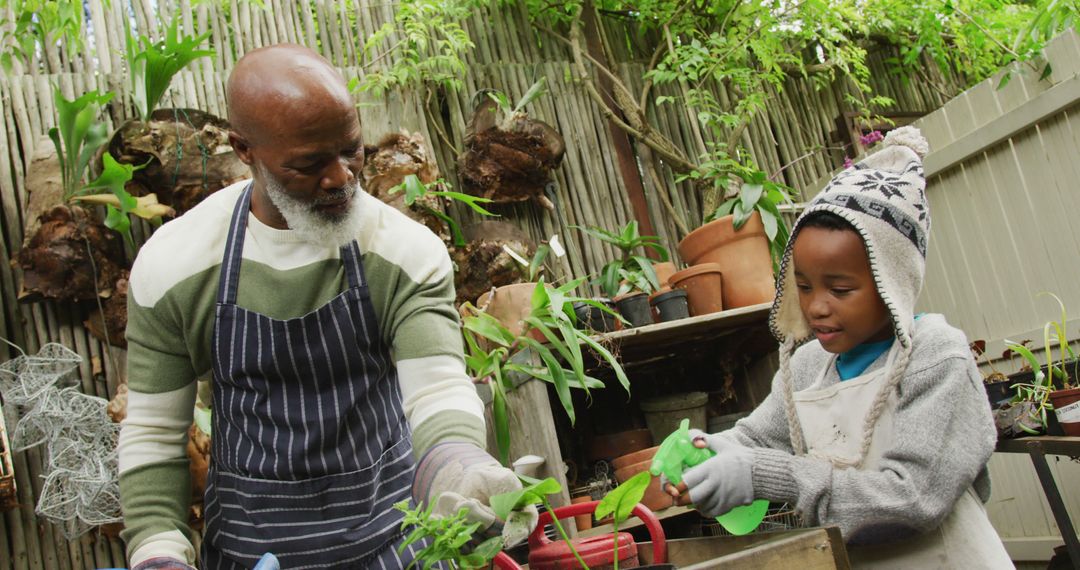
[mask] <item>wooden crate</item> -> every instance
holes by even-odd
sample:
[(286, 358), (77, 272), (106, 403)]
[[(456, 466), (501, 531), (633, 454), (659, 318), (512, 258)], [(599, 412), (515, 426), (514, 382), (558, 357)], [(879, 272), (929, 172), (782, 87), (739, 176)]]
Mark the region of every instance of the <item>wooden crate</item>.
[[(714, 568), (765, 569), (798, 567), (802, 570), (845, 570), (850, 568), (846, 550), (838, 527), (803, 529), (771, 533), (762, 533), (738, 537), (733, 536), (679, 539), (667, 540), (668, 561), (681, 570), (702, 570)], [(652, 563), (652, 543), (638, 543), (639, 557), (643, 564)]]

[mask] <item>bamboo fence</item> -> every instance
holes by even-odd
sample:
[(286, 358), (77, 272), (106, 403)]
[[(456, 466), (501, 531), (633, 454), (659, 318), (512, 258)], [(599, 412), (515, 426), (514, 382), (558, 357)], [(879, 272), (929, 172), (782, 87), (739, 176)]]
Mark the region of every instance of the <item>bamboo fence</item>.
[[(52, 144), (44, 135), (56, 122), (51, 86), (57, 85), (68, 99), (93, 88), (117, 94), (104, 116), (111, 129), (133, 116), (123, 58), (126, 27), (155, 39), (177, 9), (185, 33), (211, 32), (208, 42), (218, 56), (196, 62), (178, 75), (160, 107), (197, 108), (222, 117), (226, 116), (225, 81), (234, 63), (252, 48), (291, 41), (317, 49), (349, 78), (360, 77), (392, 62), (383, 55), (401, 39), (393, 34), (371, 55), (363, 54), (363, 39), (394, 18), (394, 2), (307, 0), (263, 0), (262, 5), (242, 0), (159, 2), (152, 0), (88, 0), (83, 46), (49, 45), (28, 64), (0, 81), (0, 152), (0, 288), (4, 307), (0, 314), (0, 335), (32, 354), (47, 342), (61, 342), (85, 358), (79, 372), (83, 392), (109, 399), (124, 379), (124, 351), (101, 343), (88, 334), (82, 324), (92, 306), (52, 303), (23, 304), (15, 301), (21, 274), (10, 263), (23, 241), (27, 197), (23, 185), (30, 160), (39, 146)], [(530, 23), (523, 4), (511, 4), (477, 11), (465, 25), (474, 43), (460, 90), (436, 89), (432, 98), (407, 90), (380, 96), (361, 94), (358, 101), (367, 141), (401, 129), (422, 133), (431, 146), (444, 176), (456, 183), (456, 159), (477, 90), (494, 87), (517, 99), (539, 77), (547, 77), (550, 94), (532, 103), (529, 114), (554, 126), (567, 141), (566, 159), (553, 177), (554, 213), (528, 203), (494, 209), (538, 241), (559, 234), (569, 253), (558, 262), (562, 278), (595, 273), (615, 251), (568, 226), (589, 225), (613, 229), (635, 219), (607, 118), (572, 78), (570, 51)], [(792, 78), (740, 139), (762, 168), (796, 189), (808, 188), (842, 164), (846, 150), (837, 146), (836, 119), (849, 109), (844, 101), (849, 88), (839, 81), (817, 87), (811, 79)], [(40, 453), (33, 449), (14, 456), (19, 507), (0, 516), (0, 569), (75, 569), (125, 566), (122, 542), (94, 531), (68, 543), (59, 529), (35, 516), (34, 507), (42, 486)], [(701, 199), (688, 183), (679, 183), (638, 143), (634, 159), (655, 231), (673, 252), (682, 234), (663, 204), (664, 196), (692, 228), (701, 222)], [(871, 54), (874, 88), (897, 101), (896, 111), (926, 113), (939, 107), (959, 90), (956, 81), (931, 69), (910, 81), (894, 77), (887, 65), (888, 49)], [(613, 70), (631, 90), (642, 90), (641, 76), (656, 42), (620, 18), (600, 17), (600, 34)], [(701, 133), (693, 113), (677, 105), (647, 106), (653, 125), (691, 157), (699, 156), (709, 138)], [(652, 95), (680, 95), (678, 86), (655, 87)], [(722, 102), (735, 99), (723, 86), (713, 86)], [(137, 241), (148, 236), (148, 226), (133, 224)], [(16, 356), (15, 349), (0, 348), (0, 360)], [(467, 222), (472, 214), (454, 209), (452, 213)]]

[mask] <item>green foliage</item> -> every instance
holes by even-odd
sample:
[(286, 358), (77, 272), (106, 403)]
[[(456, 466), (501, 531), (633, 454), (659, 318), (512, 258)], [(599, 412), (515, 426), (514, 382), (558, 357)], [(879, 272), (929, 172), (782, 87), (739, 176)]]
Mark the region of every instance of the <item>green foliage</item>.
[(179, 35), (179, 11), (164, 31), (161, 41), (153, 42), (146, 36), (140, 36), (137, 41), (127, 29), (126, 54), (129, 63), (133, 102), (142, 120), (147, 121), (176, 74), (194, 60), (215, 55), (215, 51), (210, 49), (202, 50), (196, 48), (211, 34), (207, 32), (195, 37)]
[(551, 245), (543, 242), (536, 250), (531, 259), (527, 260), (520, 254), (514, 251), (504, 244), (503, 249), (518, 263), (522, 271), (522, 276), (525, 282), (536, 282), (545, 268), (544, 263), (547, 257), (552, 251)]
[(516, 117), (524, 114), (524, 108), (530, 103), (547, 93), (546, 77), (542, 77), (533, 83), (516, 104), (512, 105), (508, 95), (501, 91), (492, 89), (485, 92), (486, 96), (493, 100), (498, 104), (501, 117), (499, 124), (500, 130), (509, 130), (511, 124)]
[(764, 172), (757, 170), (744, 170), (739, 173), (743, 180), (739, 193), (722, 204), (707, 218), (706, 222), (728, 215), (733, 215), (733, 225), (736, 230), (742, 228), (755, 211), (760, 215), (769, 243), (774, 266), (774, 273), (778, 272), (778, 266), (790, 236), (790, 232), (778, 206), (784, 203), (791, 204), (790, 189), (784, 185), (771, 181)]
[(106, 205), (107, 213), (104, 223), (107, 227), (116, 231), (122, 235), (133, 250), (136, 246), (130, 231), (131, 224), (129, 214), (135, 212), (139, 205), (138, 200), (125, 190), (125, 186), (132, 178), (133, 172), (143, 167), (119, 163), (107, 152), (102, 155), (103, 170), (99, 177), (84, 187), (79, 193), (83, 194), (92, 190), (107, 190), (118, 199), (116, 205)]
[(630, 478), (605, 495), (597, 507), (595, 513), (595, 519), (600, 520), (609, 515), (613, 516), (613, 523), (616, 528), (628, 519), (632, 512), (633, 507), (641, 501), (651, 481), (651, 473), (646, 470)]
[(596, 282), (608, 297), (614, 297), (635, 290), (651, 293), (659, 289), (660, 285), (652, 265), (653, 261), (646, 257), (633, 253), (640, 248), (648, 248), (658, 253), (661, 261), (666, 261), (670, 258), (668, 250), (660, 244), (658, 236), (643, 236), (639, 234), (637, 220), (631, 222), (616, 232), (594, 227), (570, 226), (621, 250), (622, 257), (608, 262), (602, 269)]
[(29, 66), (37, 47), (56, 43), (62, 40), (74, 53), (83, 50), (83, 2), (75, 0), (2, 0), (0, 4), (0, 8), (11, 9), (14, 15), (14, 22), (0, 22), (7, 25), (0, 39), (5, 47), (0, 54), (0, 62), (6, 73), (11, 73), (16, 59)]
[[(573, 280), (557, 288), (548, 288), (541, 278), (532, 294), (530, 315), (524, 319), (525, 329), (517, 337), (495, 318), (471, 305), (466, 305), (463, 326), (466, 349), (466, 366), (474, 379), (487, 379), (492, 392), (494, 425), (499, 457), (504, 464), (508, 464), (510, 437), (506, 393), (513, 388), (508, 372), (529, 376), (553, 384), (559, 401), (573, 425), (576, 418), (570, 389), (583, 389), (587, 394), (592, 389), (605, 387), (603, 382), (586, 374), (582, 345), (586, 346), (611, 367), (621, 385), (629, 394), (629, 381), (614, 355), (585, 332), (575, 328), (576, 317), (573, 308), (573, 302), (583, 302), (611, 313), (610, 309), (594, 301), (573, 296), (572, 292), (583, 283), (584, 279)], [(541, 342), (532, 337), (533, 330), (542, 335), (546, 342)]]
[(397, 549), (399, 554), (411, 545), (425, 538), (431, 538), (431, 544), (420, 550), (409, 567), (421, 566), (425, 569), (430, 568), (441, 562), (446, 562), (453, 568), (484, 568), (500, 552), (502, 545), (502, 538), (497, 536), (485, 541), (468, 553), (463, 552), (475, 533), (481, 528), (481, 523), (470, 523), (467, 519), (468, 509), (464, 508), (451, 517), (436, 517), (431, 514), (433, 502), (426, 509), (410, 508), (409, 501), (405, 500), (395, 504), (394, 508), (405, 514), (401, 530), (412, 529)]
[[(363, 52), (367, 61), (365, 65), (369, 70), (362, 80), (353, 81), (350, 86), (355, 89), (380, 93), (393, 89), (422, 85), (440, 86), (453, 89), (459, 88), (465, 71), (463, 55), (475, 46), (461, 24), (477, 8), (485, 4), (482, 0), (403, 0), (396, 4), (397, 9), (393, 22), (387, 22), (364, 40)], [(389, 65), (380, 68), (373, 65), (385, 59)]]
[(443, 198), (463, 203), (475, 212), (484, 216), (498, 216), (484, 208), (480, 204), (489, 203), (493, 200), (453, 191), (439, 189), (451, 187), (448, 181), (441, 178), (431, 183), (425, 184), (414, 174), (409, 174), (403, 179), (402, 183), (390, 189), (391, 194), (404, 190), (406, 205), (411, 206), (420, 201), (418, 205), (428, 212), (446, 223), (451, 232), (454, 247), (462, 247), (466, 245), (466, 241), (458, 223), (443, 211), (431, 207), (424, 203), (423, 199), (429, 196)]
[(108, 135), (106, 125), (96, 121), (101, 106), (113, 98), (113, 93), (99, 94), (96, 90), (84, 94), (74, 100), (67, 100), (58, 88), (54, 87), (54, 103), (58, 111), (58, 126), (50, 129), (48, 133), (56, 148), (61, 167), (64, 201), (68, 200), (75, 196), (85, 180), (86, 169), (95, 153), (107, 140)]

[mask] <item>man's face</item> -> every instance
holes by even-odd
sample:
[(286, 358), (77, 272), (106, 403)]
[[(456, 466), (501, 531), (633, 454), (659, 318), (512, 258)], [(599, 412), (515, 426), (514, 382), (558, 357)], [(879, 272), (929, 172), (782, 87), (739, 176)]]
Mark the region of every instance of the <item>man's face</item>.
[(810, 226), (799, 231), (793, 249), (794, 271), (801, 309), (813, 332), (825, 350), (832, 353), (844, 353), (865, 342), (884, 340), (892, 336), (890, 313), (878, 293), (864, 245), (860, 235), (852, 230), (830, 229)]
[(297, 230), (297, 223), (308, 225), (321, 222), (332, 225), (342, 222), (348, 217), (356, 192), (360, 189), (359, 178), (364, 162), (364, 155), (360, 124), (355, 109), (343, 104), (306, 109), (292, 116), (264, 120), (257, 140), (247, 142), (247, 158), (256, 180), (256, 200), (255, 211), (269, 201), (278, 212), (269, 211), (270, 219), (264, 221), (273, 226), (287, 226)]

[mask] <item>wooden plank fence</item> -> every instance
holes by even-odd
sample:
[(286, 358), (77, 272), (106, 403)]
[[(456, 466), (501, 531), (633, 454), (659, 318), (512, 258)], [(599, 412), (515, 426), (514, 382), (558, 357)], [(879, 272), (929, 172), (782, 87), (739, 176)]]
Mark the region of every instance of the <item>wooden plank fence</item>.
[[(200, 61), (178, 75), (160, 107), (199, 108), (221, 117), (226, 115), (225, 81), (235, 61), (254, 48), (280, 42), (295, 42), (317, 49), (350, 79), (387, 66), (392, 59), (381, 57), (401, 39), (392, 33), (370, 56), (362, 53), (362, 40), (395, 17), (393, 1), (264, 0), (265, 10), (249, 0), (158, 2), (151, 0), (89, 0), (84, 49), (50, 46), (27, 67), (0, 81), (0, 233), (4, 242), (0, 248), (0, 335), (31, 354), (47, 342), (61, 342), (84, 357), (79, 373), (82, 391), (108, 399), (124, 378), (124, 351), (98, 342), (81, 325), (91, 307), (52, 303), (20, 304), (15, 298), (21, 275), (9, 263), (23, 242), (26, 170), (38, 144), (52, 144), (43, 136), (57, 120), (51, 97), (54, 84), (69, 98), (94, 88), (117, 93), (104, 118), (112, 128), (133, 116), (123, 59), (125, 30), (130, 27), (155, 39), (176, 10), (186, 33), (211, 31), (209, 43), (218, 56)], [(593, 101), (571, 80), (569, 50), (531, 25), (522, 2), (480, 10), (464, 25), (477, 47), (465, 57), (468, 65), (461, 90), (437, 89), (433, 100), (423, 100), (416, 90), (390, 93), (385, 96), (357, 96), (367, 140), (402, 129), (424, 134), (445, 176), (456, 184), (456, 159), (476, 91), (485, 88), (501, 89), (516, 99), (539, 77), (547, 77), (551, 94), (531, 104), (530, 114), (555, 126), (567, 141), (567, 156), (554, 177), (554, 214), (530, 204), (494, 208), (538, 241), (559, 234), (569, 253), (559, 263), (562, 277), (593, 274), (616, 252), (568, 227), (574, 225), (622, 226), (634, 217), (607, 122)], [(741, 140), (764, 170), (802, 191), (842, 163), (845, 151), (834, 141), (836, 118), (849, 109), (843, 101), (848, 86), (837, 83), (819, 89), (808, 79), (792, 78), (746, 131)], [(75, 569), (125, 566), (122, 543), (93, 531), (68, 544), (60, 531), (33, 513), (42, 482), (40, 453), (32, 450), (15, 456), (20, 507), (0, 516), (0, 569)], [(683, 235), (662, 203), (664, 195), (692, 228), (700, 222), (700, 198), (687, 183), (677, 184), (669, 170), (659, 168), (659, 185), (649, 173), (657, 164), (645, 147), (637, 144), (635, 161), (641, 173), (652, 224), (671, 251)], [(906, 82), (893, 77), (885, 62), (887, 49), (871, 55), (874, 86), (897, 101), (896, 111), (926, 113), (942, 105), (957, 89), (956, 80), (931, 72)], [(613, 69), (631, 89), (641, 90), (640, 77), (656, 40), (637, 33), (625, 20), (601, 17), (601, 31)], [(649, 105), (648, 116), (688, 156), (700, 155), (705, 141), (691, 112), (677, 104)], [(654, 87), (654, 95), (679, 96), (679, 86)], [(135, 223), (136, 239), (145, 239), (150, 228)], [(722, 101), (734, 99), (722, 86), (713, 86)], [(18, 351), (3, 345), (0, 360), (14, 357)], [(454, 207), (451, 212), (466, 222), (474, 217)]]
[[(1048, 79), (1039, 81), (1039, 70), (1021, 66), (1000, 89), (1000, 76), (981, 82), (916, 123), (926, 135), (932, 151), (925, 159), (932, 224), (926, 280), (918, 310), (941, 312), (972, 339), (986, 339), (988, 355), (1001, 355), (1005, 339), (1030, 339), (1041, 348), (1044, 322), (1061, 316), (1054, 300), (1036, 295), (1043, 290), (1060, 295), (1069, 312), (1069, 339), (1075, 341), (1080, 335), (1080, 224), (1075, 223), (1080, 209), (1080, 160), (1080, 37), (1072, 30), (1050, 42), (1045, 53), (1053, 71)], [(1048, 560), (1052, 547), (1061, 544), (1060, 535), (1028, 457), (997, 453), (990, 463), (994, 494), (986, 509), (1014, 560)], [(1080, 519), (1080, 463), (1063, 458), (1049, 462), (1074, 522)], [(1015, 372), (1018, 363), (997, 362), (1003, 373)]]

